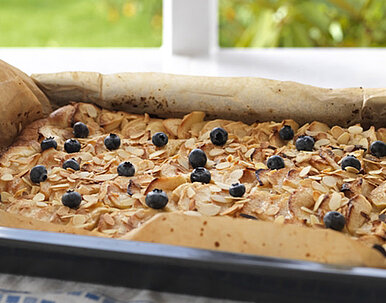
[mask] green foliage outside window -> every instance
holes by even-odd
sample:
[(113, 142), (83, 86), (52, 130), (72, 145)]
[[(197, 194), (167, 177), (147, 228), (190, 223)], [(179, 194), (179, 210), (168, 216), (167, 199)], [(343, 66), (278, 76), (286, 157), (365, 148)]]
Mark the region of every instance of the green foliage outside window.
[(317, 46), (338, 47), (351, 47), (386, 46), (386, 0), (249, 0), (219, 0), (220, 6), (220, 46), (225, 47), (311, 47)]
[(162, 39), (162, 0), (156, 0), (23, 0), (0, 0), (0, 46), (25, 46), (88, 47), (160, 47)]
[[(222, 47), (295, 47), (333, 46), (386, 46), (386, 0), (219, 0), (219, 42)], [(160, 47), (162, 42), (162, 0), (0, 0), (0, 46), (42, 46), (87, 47)]]

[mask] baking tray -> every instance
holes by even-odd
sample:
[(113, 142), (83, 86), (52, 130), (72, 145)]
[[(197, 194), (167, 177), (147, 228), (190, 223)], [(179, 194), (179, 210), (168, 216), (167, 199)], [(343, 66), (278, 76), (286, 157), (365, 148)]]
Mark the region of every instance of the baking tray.
[(379, 302), (383, 301), (386, 282), (386, 270), (373, 268), (328, 266), (323, 264), (224, 252), (206, 250), (159, 244), (38, 231), (0, 227), (0, 272), (24, 275), (35, 276), (145, 289), (236, 300), (271, 302), (307, 302)]

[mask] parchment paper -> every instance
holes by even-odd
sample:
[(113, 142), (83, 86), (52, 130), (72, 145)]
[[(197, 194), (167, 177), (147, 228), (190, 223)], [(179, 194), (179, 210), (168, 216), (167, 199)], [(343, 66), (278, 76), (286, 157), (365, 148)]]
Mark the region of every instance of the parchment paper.
[(206, 112), (208, 119), (217, 118), (237, 120), (248, 122), (293, 119), (301, 124), (316, 120), (332, 125), (348, 126), (359, 122), (366, 126), (373, 125), (377, 127), (382, 127), (386, 125), (386, 112), (385, 105), (386, 91), (382, 89), (349, 88), (345, 89), (331, 89), (314, 87), (293, 82), (285, 82), (258, 78), (244, 77), (231, 78), (189, 76), (155, 73), (127, 73), (104, 75), (98, 73), (84, 72), (64, 72), (52, 74), (36, 74), (32, 76), (36, 83), (47, 95), (56, 106), (66, 105), (70, 101), (92, 102), (108, 109), (122, 110), (135, 113), (147, 112), (162, 117), (179, 117), (192, 111), (199, 110)]
[[(36, 74), (31, 77), (48, 97), (55, 108), (73, 101), (92, 102), (104, 108), (139, 113), (145, 112), (162, 117), (181, 116), (195, 110), (205, 111), (208, 118), (218, 118), (238, 120), (248, 122), (289, 119), (294, 119), (300, 124), (317, 120), (332, 125), (348, 126), (357, 123), (367, 126), (385, 127), (386, 115), (386, 89), (365, 89), (361, 88), (333, 89), (319, 88), (296, 83), (254, 78), (218, 78), (183, 76), (154, 73), (128, 73), (109, 75), (80, 72), (66, 72), (54, 74)], [(127, 239), (155, 242), (266, 255), (348, 265), (385, 267), (385, 260), (380, 253), (339, 233), (322, 229), (318, 230), (290, 225), (279, 225), (268, 222), (260, 222), (227, 218), (195, 217), (173, 213), (156, 216), (141, 227), (127, 235)], [(41, 112), (29, 118), (21, 118), (22, 126), (46, 113), (47, 109), (39, 98), (41, 94), (28, 90), (29, 85), (16, 78), (14, 85), (20, 85), (19, 89), (15, 87), (9, 88), (7, 80), (0, 84), (1, 107), (13, 106), (13, 111), (4, 111), (8, 123), (14, 121), (23, 110), (20, 100), (31, 100), (31, 107), (40, 106)], [(84, 234), (88, 231), (78, 231), (73, 228), (46, 223), (0, 212), (0, 220), (4, 226), (36, 229)], [(15, 129), (2, 143), (11, 141), (17, 133)], [(12, 95), (23, 94), (23, 98)], [(174, 234), (169, 230), (173, 225)], [(205, 232), (201, 236), (201, 227)]]

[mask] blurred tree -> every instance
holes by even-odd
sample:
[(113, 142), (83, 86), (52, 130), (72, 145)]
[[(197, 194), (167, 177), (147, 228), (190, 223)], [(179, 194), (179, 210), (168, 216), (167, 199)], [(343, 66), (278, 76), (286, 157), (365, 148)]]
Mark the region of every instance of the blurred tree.
[(225, 47), (291, 47), (338, 46), (342, 47), (351, 46), (363, 47), (374, 46), (386, 46), (386, 0), (219, 0), (219, 18), (220, 22), (219, 31), (220, 46)]
[(0, 46), (32, 46), (99, 47), (156, 47), (161, 45), (162, 39), (162, 0), (65, 0), (61, 1), (45, 0), (0, 0)]

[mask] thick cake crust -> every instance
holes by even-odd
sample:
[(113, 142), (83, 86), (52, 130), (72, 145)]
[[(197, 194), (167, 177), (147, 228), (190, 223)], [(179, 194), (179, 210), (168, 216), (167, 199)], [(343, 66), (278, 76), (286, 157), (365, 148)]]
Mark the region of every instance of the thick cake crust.
[[(291, 224), (318, 229), (324, 228), (323, 217), (328, 211), (338, 211), (344, 215), (346, 222), (343, 233), (370, 246), (377, 244), (385, 247), (386, 233), (386, 158), (377, 158), (368, 152), (370, 144), (377, 140), (386, 141), (386, 129), (371, 127), (366, 131), (359, 124), (348, 128), (331, 127), (316, 121), (300, 126), (292, 120), (248, 124), (225, 120), (204, 120), (206, 114), (194, 111), (183, 118), (157, 119), (149, 116), (110, 111), (85, 103), (76, 103), (59, 108), (46, 119), (36, 121), (25, 128), (16, 141), (0, 159), (0, 177), (1, 207), (4, 211), (63, 226), (68, 226), (101, 233), (108, 237), (124, 238), (158, 213), (176, 212), (197, 216), (221, 216), (248, 220), (255, 218), (280, 224)], [(211, 172), (211, 182), (207, 184), (190, 182), (191, 167), (188, 160), (189, 153), (196, 148), (202, 149), (208, 157), (206, 168)], [(86, 123), (90, 132), (87, 138), (78, 138), (82, 148), (79, 152), (68, 154), (63, 148), (65, 140), (73, 137), (73, 124), (79, 121)], [(169, 202), (163, 210), (156, 210), (148, 207), (145, 202), (146, 194), (155, 189), (163, 189), (169, 197)], [(83, 196), (79, 208), (72, 209), (62, 204), (61, 198), (68, 189), (74, 189)], [(230, 134), (224, 147), (213, 145), (208, 134), (216, 127), (222, 127)], [(40, 184), (33, 183), (30, 178), (30, 170), (39, 163), (48, 169), (48, 179)], [(313, 151), (298, 151), (295, 147), (295, 140), (302, 135), (312, 136), (316, 142)], [(341, 160), (348, 155), (353, 155), (361, 162), (361, 170), (350, 169), (341, 170)], [(117, 167), (122, 161), (129, 161), (135, 166), (135, 175), (131, 177), (118, 176)], [(104, 140), (111, 132), (121, 137), (121, 145), (117, 150), (109, 151), (104, 144)], [(267, 168), (267, 158), (279, 154), (284, 160), (285, 167), (277, 170)], [(170, 139), (164, 147), (156, 147), (150, 139), (155, 132), (165, 132)], [(240, 199), (229, 195), (229, 187), (238, 181), (246, 186), (246, 192)], [(284, 125), (291, 126), (295, 134), (294, 138), (286, 142), (280, 138), (279, 131)], [(56, 140), (58, 148), (41, 151), (41, 140), (50, 137)], [(80, 165), (80, 170), (62, 169), (62, 163), (73, 157)]]

